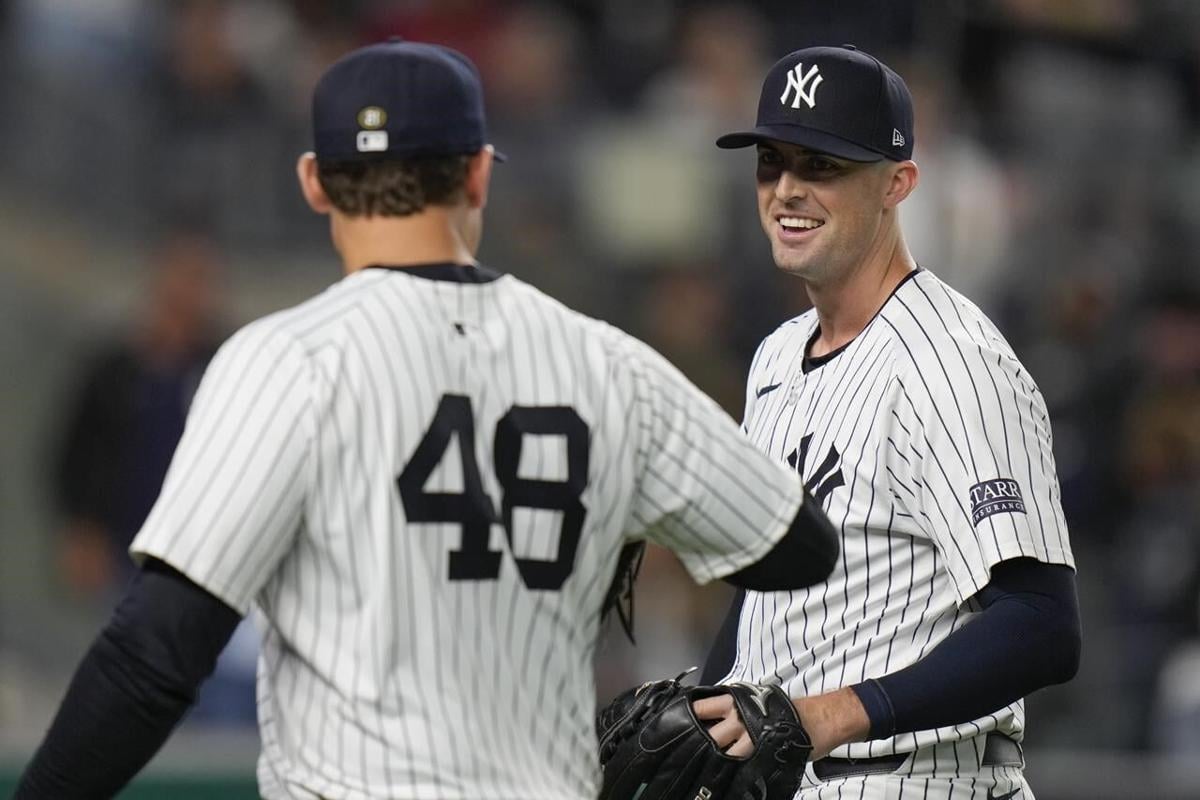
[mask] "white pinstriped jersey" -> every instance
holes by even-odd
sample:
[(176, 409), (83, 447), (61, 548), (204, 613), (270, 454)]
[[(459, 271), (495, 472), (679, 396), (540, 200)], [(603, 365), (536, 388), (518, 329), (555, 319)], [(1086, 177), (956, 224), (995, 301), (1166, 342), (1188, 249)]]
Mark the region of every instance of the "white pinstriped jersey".
[(623, 543), (646, 537), (675, 551), (698, 582), (723, 576), (758, 560), (782, 537), (802, 501), (798, 477), (756, 451), (730, 418), (652, 350), (610, 326), (576, 314), (521, 281), (470, 267), (435, 265), (412, 270), (364, 269), (303, 304), (248, 325), (221, 349), (203, 380), (160, 498), (132, 547), (134, 555), (162, 558), (243, 614), (256, 602), (268, 621), (259, 668), (260, 788), (266, 797), (391, 798), (593, 798), (598, 790), (592, 664), (601, 606)]
[[(1052, 455), (1050, 425), (1042, 396), (999, 332), (979, 309), (928, 271), (910, 273), (863, 331), (843, 349), (804, 368), (805, 347), (818, 330), (815, 310), (788, 321), (763, 341), (755, 357), (748, 382), (744, 429), (758, 448), (795, 468), (841, 532), (841, 557), (828, 580), (803, 590), (768, 593), (747, 592), (742, 609), (732, 679), (781, 683), (793, 698), (820, 694), (890, 673), (915, 662), (973, 615), (971, 597), (988, 583), (990, 566), (1020, 556), (1073, 566)], [(839, 747), (831, 755), (843, 758), (877, 757), (998, 730), (1020, 740), (1024, 726), (1024, 705), (1020, 700), (981, 719), (961, 725)]]

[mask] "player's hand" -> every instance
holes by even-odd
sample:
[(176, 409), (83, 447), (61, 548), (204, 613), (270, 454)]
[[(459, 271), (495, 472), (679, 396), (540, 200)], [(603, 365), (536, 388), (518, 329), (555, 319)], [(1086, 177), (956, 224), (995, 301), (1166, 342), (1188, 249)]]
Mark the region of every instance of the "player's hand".
[(693, 711), (698, 719), (706, 723), (712, 723), (708, 729), (708, 733), (720, 749), (730, 756), (741, 757), (749, 756), (754, 750), (754, 744), (749, 732), (738, 714), (736, 705), (731, 695), (723, 694), (698, 700), (693, 703)]
[(743, 683), (692, 687), (682, 686), (678, 679), (649, 682), (623, 693), (598, 712), (599, 761), (604, 774), (599, 800), (694, 800), (698, 797), (723, 798), (757, 797), (763, 800), (792, 800), (802, 780), (811, 745), (793, 705), (781, 688)]

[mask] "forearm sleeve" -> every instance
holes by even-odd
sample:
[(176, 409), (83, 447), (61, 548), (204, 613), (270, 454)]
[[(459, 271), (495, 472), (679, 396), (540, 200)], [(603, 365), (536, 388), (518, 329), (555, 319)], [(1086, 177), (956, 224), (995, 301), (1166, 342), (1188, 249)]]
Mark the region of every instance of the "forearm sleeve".
[(137, 773), (161, 746), (193, 701), (200, 683), (213, 671), (217, 657), (241, 620), (238, 614), (212, 595), (160, 562), (153, 561), (135, 578), (106, 628), (100, 633), (77, 670), (52, 725), (17, 787), (16, 800), (111, 797)]
[(897, 672), (852, 687), (862, 701), (871, 722), (870, 739), (880, 739), (907, 732), (932, 729), (966, 722), (992, 713), (1042, 687), (1070, 680), (1079, 666), (1081, 633), (1073, 569), (1024, 558), (1006, 561), (993, 568), (990, 582), (978, 595), (983, 611), (932, 649), (925, 658)]

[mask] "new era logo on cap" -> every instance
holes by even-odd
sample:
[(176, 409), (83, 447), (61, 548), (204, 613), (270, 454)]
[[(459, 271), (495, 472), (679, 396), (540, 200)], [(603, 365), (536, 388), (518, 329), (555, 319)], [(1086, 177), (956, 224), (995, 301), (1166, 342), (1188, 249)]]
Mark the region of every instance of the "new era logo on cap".
[(763, 83), (755, 129), (720, 136), (716, 145), (727, 148), (746, 147), (768, 139), (785, 142), (853, 161), (870, 162), (885, 158), (901, 161), (911, 157), (913, 144), (913, 123), (912, 100), (902, 78), (877, 59), (849, 45), (838, 47), (814, 47), (795, 51), (774, 64)]

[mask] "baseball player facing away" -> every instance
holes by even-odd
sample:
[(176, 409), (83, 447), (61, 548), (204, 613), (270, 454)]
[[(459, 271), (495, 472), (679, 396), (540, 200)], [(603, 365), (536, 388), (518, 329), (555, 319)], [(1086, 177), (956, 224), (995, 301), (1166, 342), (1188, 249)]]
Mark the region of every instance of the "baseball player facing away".
[(840, 531), (841, 555), (829, 579), (801, 591), (741, 592), (710, 656), (702, 682), (741, 680), (780, 684), (789, 692), (816, 747), (813, 756), (799, 798), (919, 798), (997, 800), (1033, 797), (1022, 776), (1023, 697), (1041, 687), (1071, 679), (1079, 665), (1080, 633), (1073, 565), (1051, 450), (1051, 434), (1043, 397), (1000, 333), (975, 305), (915, 263), (905, 246), (897, 209), (917, 186), (911, 98), (902, 79), (875, 58), (848, 46), (801, 49), (776, 62), (765, 79), (755, 129), (718, 138), (720, 148), (757, 147), (757, 206), (778, 267), (803, 281), (814, 308), (783, 324), (760, 344), (748, 378), (744, 430), (759, 449), (797, 471)]
[[(267, 621), (259, 672), (260, 791), (267, 798), (594, 798), (599, 788), (591, 660), (619, 554), (629, 542), (650, 539), (673, 550), (698, 582), (719, 578), (758, 591), (802, 587), (826, 578), (837, 557), (836, 531), (794, 473), (756, 450), (731, 419), (652, 350), (611, 327), (574, 313), (531, 287), (475, 263), (494, 152), (487, 141), (478, 73), (465, 57), (441, 46), (395, 41), (359, 49), (331, 66), (314, 90), (314, 149), (297, 164), (302, 194), (315, 211), (329, 215), (331, 235), (347, 276), (314, 299), (249, 324), (223, 346), (203, 379), (161, 494), (131, 550), (144, 567), (79, 668), (47, 737), (22, 778), (18, 798), (108, 797), (127, 782), (170, 734), (240, 618), (257, 604)], [(722, 747), (745, 747), (731, 704), (705, 712)]]

